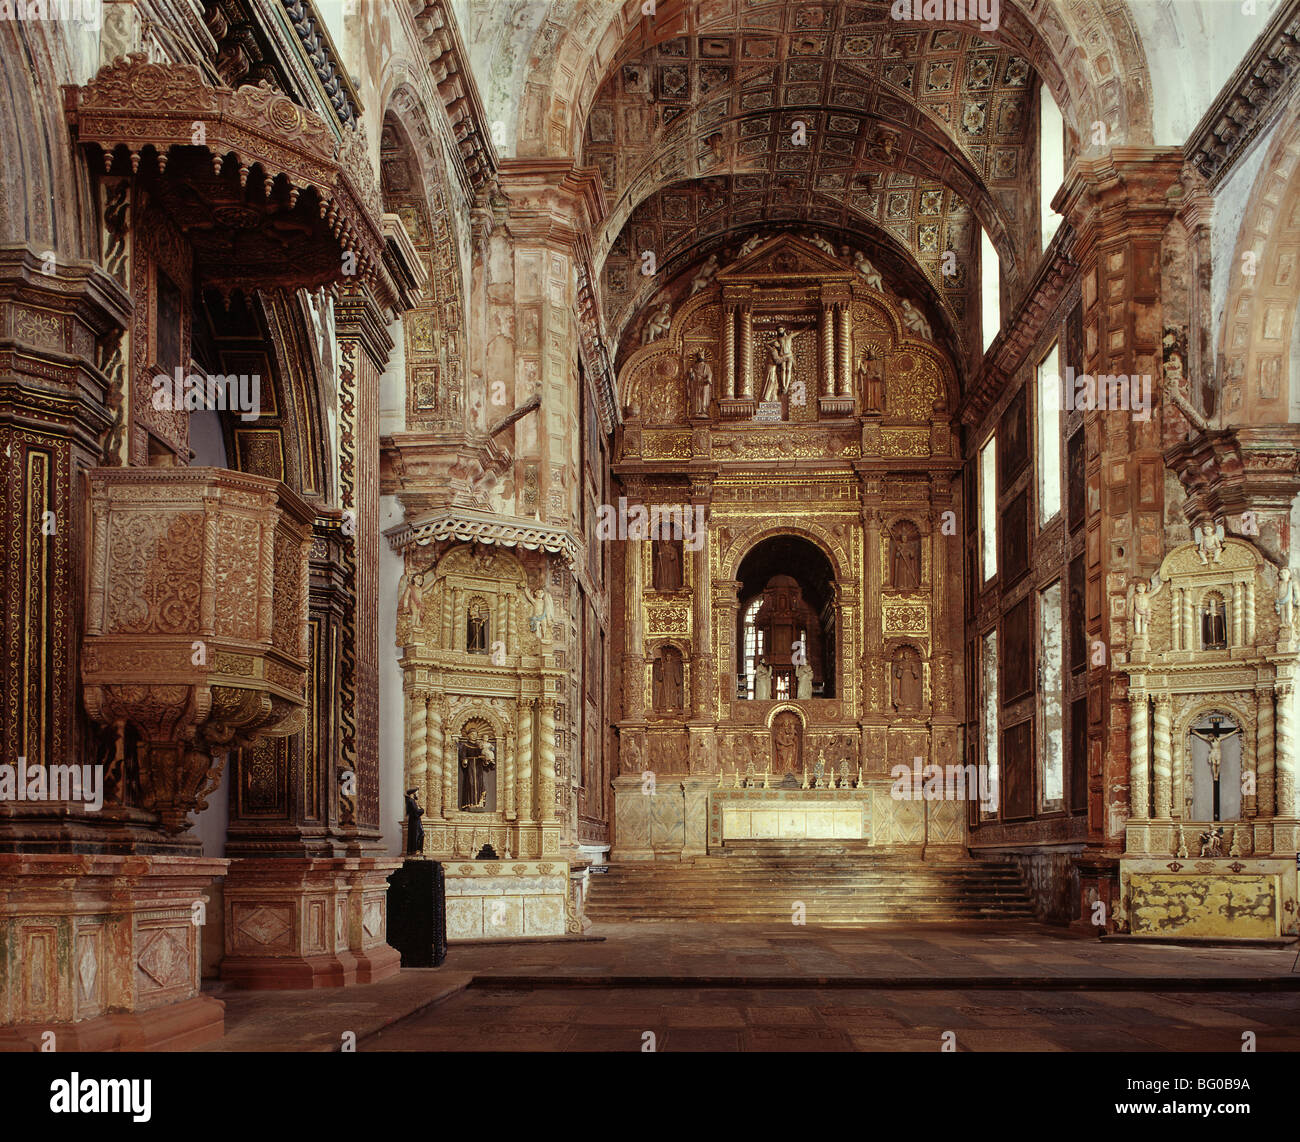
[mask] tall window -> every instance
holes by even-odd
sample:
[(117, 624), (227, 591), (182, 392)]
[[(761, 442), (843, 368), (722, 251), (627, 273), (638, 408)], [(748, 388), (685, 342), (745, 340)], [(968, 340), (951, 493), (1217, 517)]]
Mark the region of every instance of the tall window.
[(1001, 329), (1000, 264), (999, 257), (987, 232), (981, 228), (981, 288), (982, 346), (986, 351)]
[(740, 696), (746, 699), (753, 699), (754, 695), (756, 661), (762, 653), (762, 632), (755, 626), (755, 618), (763, 600), (761, 593), (746, 608), (744, 616), (744, 672), (741, 682)]
[(1037, 372), (1037, 438), (1039, 523), (1040, 527), (1059, 514), (1061, 506), (1062, 392), (1060, 348), (1057, 342), (1039, 365)]
[(981, 734), (983, 740), (984, 758), (987, 774), (987, 786), (990, 804), (980, 804), (981, 818), (995, 818), (998, 813), (998, 686), (997, 633), (995, 629), (990, 631), (983, 637), (982, 654), (982, 689)]
[(980, 452), (979, 496), (980, 501), (982, 582), (987, 582), (997, 571), (996, 460), (996, 432), (989, 437)]
[(1039, 693), (1041, 734), (1039, 787), (1041, 792), (1041, 811), (1050, 812), (1064, 810), (1063, 778), (1064, 761), (1062, 599), (1061, 584), (1059, 580), (1040, 592), (1039, 606), (1041, 683)]
[(1062, 115), (1047, 85), (1040, 84), (1040, 128), (1039, 135), (1040, 167), (1040, 213), (1043, 250), (1047, 249), (1063, 218), (1051, 209), (1051, 202), (1065, 178), (1065, 135)]

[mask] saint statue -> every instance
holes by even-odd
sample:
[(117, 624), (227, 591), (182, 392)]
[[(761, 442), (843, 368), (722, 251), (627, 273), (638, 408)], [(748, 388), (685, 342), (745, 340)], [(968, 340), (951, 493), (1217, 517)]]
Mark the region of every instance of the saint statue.
[(496, 765), (493, 743), (488, 739), (481, 743), (471, 739), (460, 741), (460, 766), (462, 771), (461, 810), (489, 811), (495, 807), (487, 805), (487, 775)]
[(1275, 606), (1275, 610), (1280, 619), (1279, 636), (1291, 637), (1294, 633), (1294, 618), (1296, 602), (1300, 600), (1300, 585), (1293, 579), (1290, 567), (1283, 567), (1280, 571)]
[(675, 648), (668, 647), (654, 660), (653, 673), (653, 702), (655, 710), (674, 710), (683, 708), (683, 665), (681, 655)]
[(776, 337), (767, 347), (767, 366), (765, 383), (762, 395), (762, 401), (776, 401), (787, 388), (792, 378), (794, 362), (793, 344), (794, 334), (782, 326), (777, 329)]
[(755, 700), (770, 700), (772, 685), (772, 667), (764, 660), (760, 660), (755, 671)]
[(913, 654), (902, 652), (893, 664), (893, 680), (894, 684), (893, 705), (896, 710), (919, 710), (922, 705), (922, 685), (921, 666), (918, 658)]
[(423, 809), (419, 804), (419, 791), (417, 787), (406, 790), (405, 799), (405, 808), (407, 820), (407, 832), (406, 855), (422, 855), (424, 839), (424, 832), (421, 819), (424, 813)]
[(794, 673), (796, 681), (796, 699), (808, 699), (812, 698), (813, 674), (812, 666), (805, 660), (795, 667)]
[(487, 653), (489, 638), (489, 618), (485, 608), (478, 610), (472, 610), (467, 619), (467, 650), (472, 653)]
[(399, 589), (399, 599), (398, 608), (399, 614), (409, 618), (414, 629), (420, 629), (423, 624), (423, 589), (425, 573), (421, 572), (413, 575), (408, 572), (403, 574)]
[(892, 559), (891, 564), (891, 584), (895, 589), (916, 589), (920, 583), (920, 535), (914, 525), (903, 522), (896, 525), (891, 534)]
[(772, 732), (773, 752), (775, 769), (777, 773), (796, 772), (800, 766), (799, 749), (800, 745), (799, 720), (793, 713), (786, 712), (777, 716), (773, 723)]
[(868, 348), (859, 359), (856, 372), (857, 385), (863, 399), (863, 411), (868, 414), (885, 412), (884, 381), (884, 357), (876, 357), (872, 349)]
[(654, 540), (652, 546), (653, 562), (653, 589), (661, 591), (674, 591), (682, 588), (682, 554), (679, 540), (671, 539)]
[(553, 612), (551, 599), (543, 584), (535, 590), (526, 586), (523, 593), (533, 609), (529, 619), (530, 630), (544, 646), (550, 643), (550, 628)]
[(713, 373), (703, 350), (699, 350), (695, 355), (694, 361), (688, 374), (689, 390), (693, 397), (694, 416), (707, 417), (711, 400)]
[(1222, 601), (1212, 595), (1207, 601), (1202, 612), (1202, 649), (1223, 648), (1227, 647), (1226, 620)]
[(1146, 580), (1139, 580), (1135, 585), (1131, 608), (1133, 631), (1134, 635), (1145, 635), (1149, 632), (1151, 613), (1151, 599), (1160, 589), (1162, 582), (1158, 574), (1152, 578), (1150, 586)]

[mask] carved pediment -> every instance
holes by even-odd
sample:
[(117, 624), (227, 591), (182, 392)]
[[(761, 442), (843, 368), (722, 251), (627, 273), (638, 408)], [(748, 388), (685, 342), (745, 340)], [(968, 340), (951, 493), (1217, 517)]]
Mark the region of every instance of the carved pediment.
[(762, 244), (746, 256), (739, 259), (718, 273), (717, 280), (721, 282), (772, 278), (834, 280), (852, 281), (855, 273), (850, 266), (806, 240), (789, 235), (780, 235)]
[(1245, 575), (1252, 575), (1264, 564), (1261, 556), (1249, 543), (1233, 538), (1224, 538), (1222, 551), (1217, 562), (1208, 554), (1204, 563), (1197, 543), (1182, 544), (1169, 553), (1161, 564), (1159, 575), (1163, 581), (1178, 580), (1182, 583), (1207, 584), (1241, 578)]

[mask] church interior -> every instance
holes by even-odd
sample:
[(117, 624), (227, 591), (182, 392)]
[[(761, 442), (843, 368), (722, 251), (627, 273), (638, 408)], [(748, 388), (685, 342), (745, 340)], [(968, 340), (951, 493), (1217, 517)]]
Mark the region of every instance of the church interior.
[[(1244, 981), (1288, 972), (1300, 932), (1300, 514), (1300, 0), (4, 0), (0, 10), (0, 877), (0, 1049), (89, 1051), (287, 1049), (303, 1012), (371, 1003), (380, 1050), (478, 1050), (513, 1026), (512, 1050), (676, 1048), (894, 1050), (953, 1025), (960, 1049), (1201, 1050), (1221, 1029), (1188, 1006), (1150, 1015), (1163, 1037), (1079, 996), (999, 1007), (1007, 1021), (964, 1024), (878, 996), (852, 1016), (819, 992), (779, 1035), (759, 1014), (649, 997), (647, 980), (924, 971), (1076, 978), (1173, 973)], [(447, 964), (514, 1013), (496, 1022), (438, 975), (403, 966), (394, 877), (437, 867)], [(547, 1016), (489, 981), (625, 971), (632, 980), (599, 1019)], [(1300, 1050), (1300, 988), (1271, 988), (1240, 1016), (1277, 1050)]]

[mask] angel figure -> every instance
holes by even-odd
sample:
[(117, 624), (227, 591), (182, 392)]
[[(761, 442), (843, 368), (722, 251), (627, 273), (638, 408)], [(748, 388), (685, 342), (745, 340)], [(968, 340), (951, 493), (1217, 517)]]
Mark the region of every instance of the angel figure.
[(883, 280), (880, 273), (862, 252), (856, 252), (853, 257), (853, 264), (856, 271), (864, 277), (869, 287), (883, 293), (884, 289)]
[(710, 256), (697, 272), (690, 285), (689, 295), (692, 296), (709, 286), (720, 267), (718, 257), (716, 253)]
[(1150, 581), (1140, 580), (1136, 583), (1131, 603), (1131, 615), (1134, 635), (1146, 635), (1149, 631), (1151, 612), (1150, 601), (1163, 585), (1158, 573), (1153, 575)]
[(1275, 610), (1280, 618), (1281, 633), (1289, 635), (1294, 634), (1294, 618), (1296, 602), (1300, 602), (1300, 583), (1296, 582), (1289, 567), (1283, 567), (1279, 572), (1279, 580), (1275, 602)]
[(549, 633), (553, 615), (552, 600), (543, 585), (535, 589), (525, 586), (523, 593), (533, 609), (529, 619), (530, 629), (542, 645), (549, 645), (552, 640)]
[(420, 572), (413, 575), (408, 573), (403, 575), (399, 588), (399, 599), (398, 608), (399, 614), (409, 617), (414, 627), (418, 629), (423, 625), (423, 591), (425, 572)]
[(903, 299), (901, 303), (903, 324), (908, 331), (928, 341), (933, 341), (933, 333), (930, 324), (918, 308), (909, 299)]
[(671, 325), (671, 304), (670, 300), (665, 300), (657, 311), (647, 321), (642, 331), (642, 345), (648, 344), (667, 335)]
[(752, 235), (743, 243), (738, 252), (737, 257), (742, 258), (753, 252), (764, 240), (764, 235), (760, 233), (756, 233)]
[(1200, 561), (1203, 565), (1212, 562), (1216, 564), (1221, 563), (1224, 546), (1225, 529), (1221, 522), (1213, 523), (1206, 521), (1200, 526), (1200, 534), (1196, 539)]
[(813, 245), (835, 258), (836, 252), (834, 246), (823, 236), (819, 234), (814, 234), (807, 240)]

